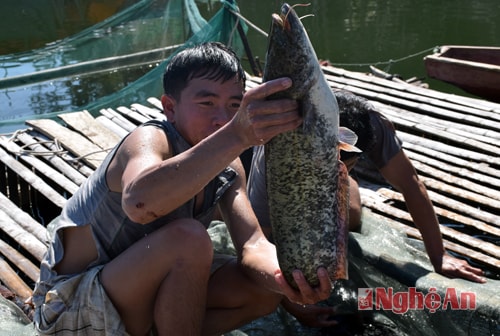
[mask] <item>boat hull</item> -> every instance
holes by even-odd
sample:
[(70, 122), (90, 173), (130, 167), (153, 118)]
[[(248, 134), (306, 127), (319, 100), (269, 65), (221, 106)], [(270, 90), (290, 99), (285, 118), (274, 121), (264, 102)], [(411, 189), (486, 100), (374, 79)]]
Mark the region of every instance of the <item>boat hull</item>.
[(500, 47), (482, 47), (460, 46), (442, 46), (439, 52), (426, 56), (424, 60), (427, 73), (430, 77), (452, 84), (462, 89), (467, 92), (495, 102), (500, 102)]

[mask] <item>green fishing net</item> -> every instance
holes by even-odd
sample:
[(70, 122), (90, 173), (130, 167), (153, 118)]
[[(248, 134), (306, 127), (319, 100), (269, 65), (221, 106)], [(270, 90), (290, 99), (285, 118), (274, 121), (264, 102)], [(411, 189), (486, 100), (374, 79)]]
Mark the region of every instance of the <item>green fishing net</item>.
[(24, 52), (0, 56), (0, 133), (26, 127), (23, 120), (39, 118), (55, 118), (58, 114), (86, 109), (96, 116), (100, 108), (114, 108), (118, 106), (144, 102), (144, 98), (161, 95), (161, 76), (169, 57), (176, 51), (191, 45), (205, 41), (220, 41), (231, 46), (241, 55), (244, 49), (242, 44), (240, 32), (246, 30), (245, 24), (239, 21), (233, 13), (240, 12), (234, 0), (222, 0), (219, 11), (208, 21), (201, 15), (196, 0), (141, 0), (101, 22), (74, 35), (49, 44), (42, 48)]
[[(238, 24), (244, 26), (244, 23), (238, 21), (237, 17), (231, 13), (231, 11), (238, 12), (238, 8), (234, 1), (221, 0), (223, 7), (213, 16), (211, 20), (200, 29), (171, 55), (158, 66), (133, 83), (119, 91), (113, 94), (98, 100), (84, 107), (86, 109), (93, 113), (102, 108), (111, 107), (122, 105), (127, 106), (133, 103), (139, 102), (143, 102), (149, 97), (154, 96), (159, 97), (162, 92), (162, 75), (166, 65), (174, 54), (188, 47), (207, 41), (219, 41), (233, 48), (240, 57), (244, 51), (242, 39), (238, 32)], [(197, 11), (193, 7), (193, 13)], [(242, 29), (246, 30), (246, 26)], [(190, 17), (196, 16), (194, 14)]]

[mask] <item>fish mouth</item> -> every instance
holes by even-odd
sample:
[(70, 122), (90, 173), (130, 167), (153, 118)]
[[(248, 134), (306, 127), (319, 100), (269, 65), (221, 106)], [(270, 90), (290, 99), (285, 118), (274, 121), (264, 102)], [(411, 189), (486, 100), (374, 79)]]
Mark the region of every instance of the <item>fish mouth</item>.
[(284, 3), (281, 8), (281, 13), (279, 14), (273, 13), (272, 16), (273, 23), (278, 26), (285, 30), (290, 31), (294, 20), (300, 20), (293, 9), (293, 7), (286, 3)]
[(272, 16), (272, 20), (274, 25), (281, 27), (283, 29), (285, 29), (285, 23), (284, 18), (283, 16), (279, 14), (273, 13)]
[(268, 42), (268, 47), (266, 55), (266, 65), (263, 77), (266, 81), (286, 76), (292, 78), (293, 86), (285, 91), (273, 95), (273, 98), (287, 96), (299, 100), (308, 92), (316, 77), (312, 75), (316, 73), (317, 59), (306, 32), (293, 6), (284, 3), (281, 7), (280, 11), (271, 15), (272, 20), (270, 30)]

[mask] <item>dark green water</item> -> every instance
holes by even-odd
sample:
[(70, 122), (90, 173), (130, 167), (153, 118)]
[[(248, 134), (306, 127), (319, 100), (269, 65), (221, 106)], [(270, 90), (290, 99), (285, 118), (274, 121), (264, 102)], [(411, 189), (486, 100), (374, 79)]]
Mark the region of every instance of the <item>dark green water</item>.
[[(383, 70), (407, 78), (414, 77), (423, 78), (433, 88), (444, 91), (463, 94), (461, 90), (437, 81), (427, 79), (422, 58), (431, 53), (433, 47), (448, 44), (481, 45), (500, 46), (500, 0), (467, 1), (463, 0), (312, 0), (308, 7), (295, 7), (300, 16), (311, 15), (302, 19), (317, 53), (318, 58), (328, 60), (334, 65), (351, 70), (369, 72), (369, 65), (374, 65)], [(135, 2), (131, 0), (109, 0), (104, 2), (95, 0), (63, 0), (25, 1), (5, 0), (0, 3), (0, 54), (9, 54), (42, 47), (46, 44), (73, 34), (96, 23), (120, 9)], [(20, 90), (0, 96), (0, 132), (23, 126), (22, 122), (11, 123), (7, 126), (1, 122), (52, 112), (74, 110), (92, 100), (120, 89), (147, 71), (148, 67), (136, 69), (126, 68), (121, 74), (116, 72), (85, 78), (91, 85), (82, 85), (72, 89), (67, 87), (82, 84), (78, 82), (65, 83), (54, 81), (37, 91), (34, 97), (30, 89)], [(274, 0), (239, 0), (238, 4), (242, 15), (265, 32), (269, 30), (271, 13), (277, 11), (282, 2)], [(255, 29), (250, 27), (247, 35), (253, 54), (263, 62), (267, 43), (266, 37)], [(202, 14), (208, 20), (220, 7), (219, 1), (213, 1), (210, 6), (206, 1), (197, 3)], [(292, 5), (300, 1), (290, 1)], [(162, 11), (159, 5), (155, 10)]]
[[(329, 59), (334, 65), (356, 71), (369, 71), (368, 65), (372, 64), (393, 74), (400, 74), (404, 78), (417, 77), (426, 78), (423, 56), (430, 53), (433, 47), (441, 45), (459, 44), (468, 45), (487, 45), (496, 46), (500, 45), (500, 1), (492, 0), (469, 1), (465, 0), (333, 0), (312, 0), (309, 7), (295, 7), (299, 15), (311, 14), (315, 16), (302, 19), (319, 59)], [(248, 19), (267, 31), (270, 20), (268, 13), (276, 10), (282, 2), (260, 0), (254, 1), (244, 0), (239, 2), (241, 11)], [(261, 56), (265, 55), (265, 40), (252, 30), (248, 36), (256, 54)], [(429, 81), (432, 87), (448, 90), (452, 88), (435, 81)], [(300, 3), (298, 0), (289, 3)]]

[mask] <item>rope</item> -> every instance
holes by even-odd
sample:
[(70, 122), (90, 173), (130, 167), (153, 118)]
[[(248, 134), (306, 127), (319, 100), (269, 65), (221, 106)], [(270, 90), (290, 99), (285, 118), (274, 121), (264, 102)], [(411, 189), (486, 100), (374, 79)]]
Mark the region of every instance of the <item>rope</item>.
[(233, 10), (228, 8), (229, 11), (234, 15), (240, 18), (241, 19), (251, 27), (255, 29), (256, 31), (260, 33), (267, 38), (268, 36), (268, 35), (265, 31), (261, 29), (243, 16), (238, 12), (234, 11)]
[(368, 63), (332, 63), (332, 65), (341, 67), (342, 66), (356, 66), (361, 67), (373, 65), (377, 66), (378, 65), (389, 65), (389, 66), (395, 63), (401, 62), (414, 57), (427, 53), (436, 49), (438, 47), (431, 47), (433, 48), (428, 48), (424, 50), (396, 59), (392, 59), (385, 61), (380, 61)]
[[(20, 146), (20, 150), (15, 152), (10, 152), (14, 155), (19, 156), (25, 155), (38, 156), (60, 156), (70, 154), (67, 150), (64, 150), (57, 139), (58, 138), (54, 138), (54, 140), (38, 141), (33, 144), (27, 144)], [(65, 161), (72, 162), (77, 162), (88, 156), (99, 153), (104, 152), (109, 152), (113, 148), (109, 148), (91, 152), (77, 157), (71, 158), (64, 158)], [(26, 147), (36, 145), (41, 145), (43, 144), (54, 145), (56, 149), (52, 150), (47, 149), (41, 152), (34, 150), (26, 149)], [(17, 130), (8, 140), (8, 142), (13, 142), (18, 138), (18, 134), (23, 133), (28, 131), (26, 130)]]

